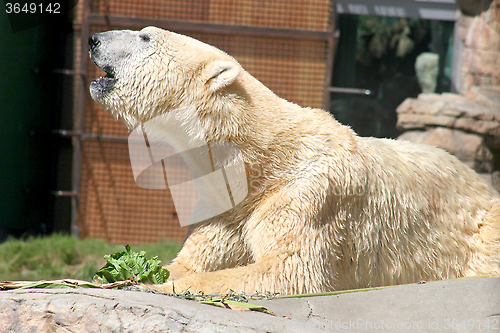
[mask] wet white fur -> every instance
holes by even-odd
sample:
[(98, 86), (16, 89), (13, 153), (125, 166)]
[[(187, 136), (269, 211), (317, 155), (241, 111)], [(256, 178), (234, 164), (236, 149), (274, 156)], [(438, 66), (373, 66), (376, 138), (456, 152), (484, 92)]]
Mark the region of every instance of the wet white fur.
[(444, 151), (427, 145), (391, 140), (358, 137), (349, 127), (341, 125), (328, 113), (322, 110), (301, 107), (278, 97), (244, 70), (233, 58), (215, 48), (188, 37), (149, 26), (142, 31), (151, 35), (151, 44), (144, 49), (130, 50), (131, 55), (119, 71), (115, 90), (101, 104), (124, 120), (132, 128), (161, 114), (183, 107), (197, 114), (185, 114), (188, 129), (190, 119), (196, 119), (196, 135), (209, 142), (231, 142), (240, 146), (246, 166), (250, 195), (231, 211), (194, 226), (182, 249), (171, 265), (171, 281), (155, 288), (169, 292), (185, 290), (210, 292), (243, 291), (270, 291), (293, 294), (387, 285), (479, 275), (500, 276), (500, 196), (469, 168)]

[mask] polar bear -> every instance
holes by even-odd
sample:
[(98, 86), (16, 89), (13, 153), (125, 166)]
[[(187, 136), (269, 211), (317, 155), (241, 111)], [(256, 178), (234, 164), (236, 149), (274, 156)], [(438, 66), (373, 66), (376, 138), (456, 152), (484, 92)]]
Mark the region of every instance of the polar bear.
[[(165, 292), (188, 290), (195, 292), (276, 292), (284, 294), (313, 293), (481, 275), (500, 276), (500, 196), (473, 171), (445, 151), (428, 145), (384, 139), (358, 137), (350, 128), (339, 123), (327, 111), (299, 106), (279, 97), (244, 70), (235, 59), (216, 48), (189, 37), (152, 27), (139, 31), (110, 31), (92, 35), (89, 40), (91, 60), (107, 75), (92, 81), (90, 87), (91, 97), (132, 129), (159, 115), (183, 109), (185, 119), (197, 119), (195, 136), (202, 136), (206, 142), (230, 142), (240, 147), (250, 190), (245, 199), (231, 210), (193, 225), (178, 255), (167, 268), (172, 273), (168, 282), (154, 287)], [(193, 122), (185, 121), (188, 133)]]

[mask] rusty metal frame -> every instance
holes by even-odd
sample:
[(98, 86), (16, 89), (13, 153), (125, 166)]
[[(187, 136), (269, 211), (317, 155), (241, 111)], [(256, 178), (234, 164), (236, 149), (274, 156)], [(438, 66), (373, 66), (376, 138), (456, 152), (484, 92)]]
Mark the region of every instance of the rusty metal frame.
[(339, 37), (339, 33), (336, 26), (337, 18), (337, 0), (331, 0), (330, 5), (330, 18), (327, 41), (328, 43), (327, 58), (326, 71), (326, 75), (324, 85), (324, 102), (323, 109), (330, 111), (331, 94), (328, 88), (332, 85), (333, 68), (335, 59), (335, 55), (338, 43)]
[(73, 116), (73, 132), (71, 132), (73, 152), (72, 162), (71, 219), (70, 230), (72, 235), (79, 237), (80, 233), (78, 222), (79, 208), (80, 186), (82, 159), (83, 140), (81, 135), (84, 129), (84, 122), (85, 104), (87, 96), (88, 62), (88, 53), (83, 51), (87, 49), (90, 32), (90, 20), (92, 0), (83, 0), (83, 17), (80, 32), (80, 46), (79, 71), (79, 89), (74, 111)]
[(330, 31), (299, 30), (261, 27), (244, 26), (236, 25), (209, 23), (202, 23), (183, 21), (168, 20), (141, 18), (137, 18), (114, 16), (110, 16), (98, 14), (91, 14), (91, 24), (100, 25), (107, 25), (117, 27), (124, 27), (140, 29), (149, 26), (156, 26), (168, 30), (188, 32), (197, 32), (229, 35), (250, 36), (301, 39), (328, 40), (331, 35)]

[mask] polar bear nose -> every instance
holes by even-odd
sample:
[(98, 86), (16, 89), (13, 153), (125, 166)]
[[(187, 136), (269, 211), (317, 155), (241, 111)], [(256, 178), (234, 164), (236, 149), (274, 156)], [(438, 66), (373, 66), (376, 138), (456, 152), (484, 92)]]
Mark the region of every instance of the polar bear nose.
[(98, 34), (92, 34), (94, 35), (90, 36), (88, 41), (89, 43), (90, 49), (93, 50), (94, 48), (100, 44), (100, 41), (97, 35)]

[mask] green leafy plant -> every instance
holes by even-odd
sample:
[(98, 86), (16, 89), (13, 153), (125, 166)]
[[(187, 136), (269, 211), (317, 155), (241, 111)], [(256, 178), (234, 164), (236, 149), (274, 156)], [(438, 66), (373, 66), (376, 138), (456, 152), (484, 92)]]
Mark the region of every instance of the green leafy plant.
[(160, 260), (156, 257), (148, 259), (145, 256), (145, 251), (137, 252), (133, 252), (129, 245), (125, 245), (125, 251), (103, 256), (108, 261), (104, 266), (95, 273), (93, 280), (102, 283), (110, 283), (118, 281), (130, 280), (134, 282), (150, 283), (157, 284), (165, 283), (171, 273), (166, 269), (162, 268)]

